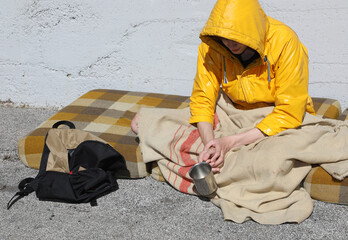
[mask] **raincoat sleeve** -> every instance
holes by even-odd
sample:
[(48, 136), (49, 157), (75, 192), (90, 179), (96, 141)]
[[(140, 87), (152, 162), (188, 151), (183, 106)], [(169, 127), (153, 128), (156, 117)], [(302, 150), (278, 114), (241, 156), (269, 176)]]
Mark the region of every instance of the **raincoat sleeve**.
[(189, 122), (192, 124), (203, 121), (211, 123), (213, 126), (214, 122), (214, 115), (216, 102), (221, 83), (221, 72), (222, 56), (207, 45), (205, 43), (201, 43), (198, 49), (197, 71), (194, 82), (193, 89), (190, 100), (190, 106), (191, 116)]
[(297, 38), (296, 34), (286, 42), (275, 67), (275, 107), (272, 113), (266, 116), (256, 127), (269, 136), (274, 135), (284, 130), (298, 127), (301, 125), (306, 109), (308, 94), (308, 58), (307, 51)]

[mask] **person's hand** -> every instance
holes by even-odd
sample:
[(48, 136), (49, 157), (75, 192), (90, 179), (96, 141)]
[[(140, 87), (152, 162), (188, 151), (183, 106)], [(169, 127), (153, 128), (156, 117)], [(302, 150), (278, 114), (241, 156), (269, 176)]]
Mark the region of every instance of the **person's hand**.
[[(210, 164), (214, 173), (219, 172), (224, 163), (224, 157), (226, 153), (234, 147), (237, 147), (243, 145), (247, 145), (256, 141), (257, 140), (262, 138), (266, 136), (262, 131), (256, 128), (251, 129), (245, 132), (234, 135), (224, 137), (220, 138), (215, 138), (207, 142), (203, 150), (199, 155), (198, 160), (200, 162), (204, 161)], [(202, 138), (204, 143), (204, 138)]]
[(199, 159), (198, 157), (199, 162), (200, 162), (204, 161), (208, 163), (212, 166), (212, 170), (215, 174), (215, 172), (219, 172), (224, 163), (224, 159), (225, 153), (229, 151), (233, 146), (233, 140), (232, 136), (227, 137), (217, 138), (210, 141), (206, 144), (203, 150), (199, 155)]
[(212, 148), (206, 148), (208, 149), (204, 148), (204, 150), (199, 154), (198, 161), (201, 162), (209, 162), (207, 163), (211, 162), (211, 159), (218, 157), (219, 154), (214, 147), (210, 147)]
[(203, 161), (208, 163), (211, 165), (213, 173), (220, 172), (220, 168), (222, 167), (224, 162), (223, 161), (224, 154), (221, 152), (217, 151), (217, 149), (213, 147), (211, 147), (211, 148), (203, 150), (199, 155), (199, 159), (198, 157), (199, 162), (203, 162)]

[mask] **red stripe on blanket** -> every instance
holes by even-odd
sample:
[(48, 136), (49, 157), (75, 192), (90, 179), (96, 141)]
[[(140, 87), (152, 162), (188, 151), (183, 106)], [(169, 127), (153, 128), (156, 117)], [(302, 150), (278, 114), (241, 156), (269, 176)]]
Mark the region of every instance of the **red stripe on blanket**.
[(214, 117), (214, 124), (213, 129), (215, 130), (217, 126), (217, 125), (219, 122), (219, 120), (217, 115), (215, 112)]
[(191, 158), (190, 151), (193, 144), (198, 140), (200, 136), (198, 130), (199, 129), (194, 129), (189, 135), (187, 139), (185, 141), (181, 146), (180, 150), (180, 154), (183, 162), (184, 162), (184, 167), (179, 168), (179, 175), (183, 177), (183, 179), (180, 185), (179, 190), (186, 193), (188, 192), (188, 189), (191, 184), (191, 180), (190, 182), (186, 177), (187, 173), (191, 169), (189, 168), (198, 162), (196, 161)]
[(198, 130), (199, 129), (194, 129), (189, 135), (180, 148), (180, 153), (183, 163), (184, 161), (184, 166), (191, 166), (198, 162), (194, 160), (191, 157), (190, 153), (192, 145), (198, 140), (200, 136)]
[(187, 174), (191, 167), (191, 166), (187, 167), (181, 167), (179, 170), (179, 175), (182, 176), (182, 181), (179, 187), (179, 189), (181, 192), (188, 193), (188, 189), (190, 186), (192, 182), (193, 181), (191, 181), (186, 178), (186, 174)]

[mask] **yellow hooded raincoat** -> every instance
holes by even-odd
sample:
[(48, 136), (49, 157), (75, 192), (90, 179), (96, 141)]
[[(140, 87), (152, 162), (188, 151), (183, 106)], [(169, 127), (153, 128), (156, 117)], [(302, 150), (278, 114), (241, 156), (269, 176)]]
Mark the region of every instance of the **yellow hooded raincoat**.
[[(218, 94), (221, 84), (223, 90), (236, 105), (244, 109), (275, 105), (273, 112), (264, 118), (256, 127), (269, 136), (274, 135), (284, 130), (300, 126), (306, 111), (314, 115), (313, 103), (308, 93), (308, 57), (306, 49), (299, 40), (295, 32), (284, 24), (266, 15), (257, 0), (218, 0), (213, 9), (209, 18), (200, 35), (202, 42), (199, 47), (198, 53), (197, 72), (194, 83), (190, 106), (191, 114), (190, 123), (205, 121), (213, 124), (215, 107)], [(216, 37), (221, 37), (241, 43), (257, 51), (260, 57), (244, 68), (240, 62)]]

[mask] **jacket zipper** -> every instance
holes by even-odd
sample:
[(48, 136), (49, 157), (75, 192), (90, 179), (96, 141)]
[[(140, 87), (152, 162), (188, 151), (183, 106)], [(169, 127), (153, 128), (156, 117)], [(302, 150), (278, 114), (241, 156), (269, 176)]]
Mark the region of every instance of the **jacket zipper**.
[[(248, 100), (247, 95), (245, 91), (245, 87), (243, 83), (242, 77), (244, 73), (247, 69), (244, 69), (244, 70), (240, 76), (242, 76), (237, 80), (240, 82), (242, 91), (244, 96), (245, 101), (248, 102)], [(224, 83), (226, 84), (228, 83), (227, 76), (226, 71), (227, 73), (226, 69), (225, 56), (223, 56), (223, 60), (224, 74)], [(242, 66), (242, 65), (240, 62), (239, 64)]]

